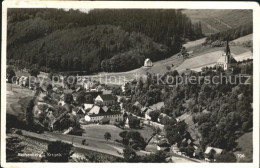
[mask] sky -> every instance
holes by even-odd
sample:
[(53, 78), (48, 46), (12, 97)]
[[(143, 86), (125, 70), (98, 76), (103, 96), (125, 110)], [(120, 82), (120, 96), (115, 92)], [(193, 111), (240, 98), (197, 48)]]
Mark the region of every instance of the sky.
[(61, 8), (64, 9), (66, 11), (71, 10), (69, 9), (78, 10), (84, 13), (88, 13), (90, 10), (94, 10), (91, 8)]

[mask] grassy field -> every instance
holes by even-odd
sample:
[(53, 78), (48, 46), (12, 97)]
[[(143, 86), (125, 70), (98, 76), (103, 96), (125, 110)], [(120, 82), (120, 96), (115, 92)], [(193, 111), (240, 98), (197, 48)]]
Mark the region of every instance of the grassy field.
[(240, 43), (248, 41), (253, 40), (253, 34), (249, 34), (249, 35), (244, 36), (234, 40), (231, 42), (236, 42), (234, 43), (240, 42)]
[(176, 70), (181, 71), (182, 71), (188, 68), (192, 69), (195, 68), (200, 67), (207, 66), (211, 64), (216, 63), (218, 59), (222, 56), (222, 51), (216, 51), (214, 52), (213, 52), (201, 55), (201, 56), (191, 58), (184, 61), (180, 66), (176, 68)]
[[(127, 81), (130, 81), (134, 79), (138, 79), (144, 75), (148, 72), (154, 74), (162, 74), (169, 71), (166, 67), (170, 67), (170, 70), (174, 70), (182, 71), (187, 68), (200, 70), (202, 66), (209, 66), (214, 65), (221, 56), (224, 50), (224, 47), (210, 47), (201, 45), (205, 39), (198, 40), (186, 43), (187, 50), (192, 52), (189, 59), (184, 60), (184, 59), (176, 54), (166, 59), (160, 61), (154, 62), (152, 67), (146, 68), (148, 67), (143, 67), (133, 70), (125, 72), (107, 73), (101, 73), (94, 75), (86, 76), (99, 81), (102, 83), (120, 85)], [(250, 51), (250, 48), (243, 47), (239, 46), (230, 46), (232, 54), (239, 55)]]
[[(117, 139), (121, 139), (120, 135), (118, 134), (124, 130), (112, 125), (99, 125), (93, 124), (91, 125), (86, 125), (81, 127), (86, 131), (84, 132), (82, 136), (68, 135), (60, 133), (52, 132), (45, 132), (41, 134), (36, 134), (31, 132), (25, 131), (23, 131), (23, 135), (24, 135), (50, 141), (62, 140), (63, 142), (72, 143), (75, 145), (73, 146), (80, 148), (89, 150), (96, 151), (103, 153), (110, 154), (117, 156), (121, 156), (122, 157), (118, 152), (118, 151), (122, 152), (124, 148), (122, 144), (115, 141)], [(145, 139), (149, 138), (153, 131), (151, 128), (147, 127), (143, 128), (145, 129), (139, 130), (138, 130)], [(111, 136), (111, 140), (105, 140), (104, 137), (105, 132), (110, 132)], [(145, 151), (138, 151), (137, 153), (141, 155), (145, 154)], [(82, 145), (81, 142), (85, 139), (87, 145)], [(153, 148), (154, 150), (155, 148), (156, 147), (149, 146), (149, 150)]]
[[(196, 47), (190, 58), (185, 60), (181, 65), (176, 68), (176, 70), (181, 71), (182, 71), (188, 68), (199, 71), (202, 67), (207, 66), (214, 66), (215, 64), (222, 55), (224, 52), (224, 51), (223, 47)], [(252, 53), (250, 52), (250, 48), (248, 48), (240, 46), (230, 46), (230, 49), (233, 56), (236, 57), (250, 58), (252, 57)]]
[(153, 134), (153, 130), (152, 129), (148, 127), (144, 127), (143, 129), (132, 129), (128, 130), (126, 129), (124, 130), (113, 125), (101, 125), (92, 124), (88, 125), (82, 125), (82, 129), (83, 128), (85, 132), (83, 135), (85, 137), (101, 139), (104, 139), (104, 136), (105, 132), (109, 132), (111, 135), (111, 140), (116, 140), (116, 139), (120, 140), (121, 138), (119, 135), (119, 133), (126, 130), (127, 131), (136, 131), (140, 132), (142, 136), (146, 139), (149, 139), (152, 134)]
[(7, 90), (6, 95), (7, 99), (6, 104), (6, 110), (7, 114), (15, 115), (17, 116), (21, 114), (23, 114), (23, 108), (32, 97), (34, 95), (34, 91), (28, 89), (14, 84), (7, 83)]
[[(235, 152), (235, 154), (237, 158), (238, 162), (252, 162), (253, 160), (253, 132), (249, 132), (247, 133), (246, 133), (237, 139), (237, 141), (235, 141), (239, 144), (237, 146), (240, 150)], [(238, 156), (239, 154), (240, 156), (240, 157)]]
[(201, 38), (203, 39), (199, 39), (194, 41), (187, 42), (187, 43), (183, 45), (184, 47), (190, 49), (188, 50), (192, 50), (194, 47), (201, 46), (202, 43), (204, 43), (206, 38)]

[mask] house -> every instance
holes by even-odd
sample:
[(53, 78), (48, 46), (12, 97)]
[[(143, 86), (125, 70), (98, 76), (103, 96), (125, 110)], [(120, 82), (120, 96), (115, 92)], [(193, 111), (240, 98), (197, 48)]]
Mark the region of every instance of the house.
[(64, 100), (65, 93), (64, 95), (64, 93), (60, 96), (60, 100)]
[(209, 158), (212, 152), (213, 153), (215, 154), (213, 155), (221, 155), (223, 151), (223, 149), (216, 148), (212, 147), (207, 147), (204, 153), (205, 157), (206, 162), (207, 161), (210, 161), (210, 158)]
[(38, 96), (38, 102), (44, 102), (44, 98), (46, 95), (46, 93), (44, 92), (40, 92), (40, 94)]
[[(124, 129), (125, 128), (130, 128), (129, 123), (129, 121), (128, 116), (125, 121)], [(126, 113), (125, 112), (125, 114), (126, 114)]]
[(87, 91), (92, 89), (95, 85), (95, 83), (91, 81), (87, 81), (87, 82), (84, 81), (83, 85), (82, 85), (84, 89), (88, 90)]
[(124, 82), (121, 87), (122, 93), (125, 93), (126, 89), (127, 86), (128, 88), (130, 84), (128, 83), (130, 82)]
[(153, 65), (151, 60), (148, 58), (146, 59), (145, 59), (144, 63), (144, 67), (151, 67)]
[(102, 91), (103, 87), (100, 85), (99, 85), (94, 89), (99, 92), (100, 91)]
[[(198, 159), (202, 159), (203, 157), (203, 152), (201, 148), (195, 148), (195, 150), (193, 154), (194, 157)], [(195, 147), (194, 145), (193, 147)]]
[(102, 109), (103, 109), (105, 113), (110, 112), (111, 112), (110, 108), (109, 108), (106, 106), (102, 107)]
[(190, 76), (197, 73), (196, 71), (189, 69), (191, 68), (185, 68), (187, 69), (183, 71), (182, 70), (181, 75), (187, 76)]
[(163, 118), (168, 117), (170, 119), (172, 118), (166, 114), (162, 113), (161, 112), (158, 118), (158, 122), (161, 123)]
[(142, 105), (137, 101), (132, 105), (141, 109), (142, 107)]
[(102, 92), (104, 93), (102, 94), (112, 94), (112, 90), (107, 90), (103, 88), (101, 91)]
[(60, 106), (62, 106), (66, 103), (62, 100), (58, 102), (59, 107)]
[(173, 153), (178, 154), (179, 151), (180, 153), (179, 147), (178, 149), (177, 144), (174, 144), (172, 147), (172, 149)]
[(120, 112), (113, 111), (113, 112), (107, 107), (106, 106), (102, 107), (98, 106), (94, 106), (85, 117), (85, 121), (90, 122), (98, 123), (104, 121), (104, 117), (106, 121), (109, 120), (109, 123), (114, 123), (116, 122), (123, 121), (123, 114)]
[(19, 85), (21, 86), (25, 86), (23, 87), (28, 86), (29, 86), (29, 77), (21, 76), (19, 79)]
[(95, 100), (95, 104), (104, 106), (113, 105), (117, 102), (116, 101), (114, 97), (113, 98), (112, 94), (105, 94), (107, 95), (103, 94), (105, 95), (98, 95)]
[(74, 115), (78, 115), (84, 117), (85, 113), (85, 110), (81, 107), (74, 107), (72, 110), (72, 114)]
[(65, 112), (71, 113), (72, 111), (73, 106), (69, 104), (64, 104), (62, 107)]
[(166, 141), (165, 140), (161, 140), (157, 145), (157, 150), (166, 151), (170, 151), (170, 149), (171, 145)]
[(81, 89), (81, 87), (78, 87), (76, 90), (76, 92), (79, 92)]
[(86, 94), (90, 94), (94, 99), (99, 95), (102, 95), (104, 93), (101, 91), (92, 91), (88, 90), (90, 91), (86, 91)]
[(86, 103), (82, 105), (85, 107), (83, 107), (86, 112), (89, 112), (94, 106), (94, 104), (88, 104)]
[(145, 120), (151, 120), (150, 113), (150, 112), (154, 110), (151, 109), (147, 109), (145, 113)]

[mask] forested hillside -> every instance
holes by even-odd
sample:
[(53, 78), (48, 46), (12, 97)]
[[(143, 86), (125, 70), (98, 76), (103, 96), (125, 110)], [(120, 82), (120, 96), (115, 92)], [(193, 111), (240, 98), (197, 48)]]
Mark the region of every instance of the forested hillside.
[(85, 71), (89, 73), (104, 71), (124, 71), (133, 69), (142, 66), (145, 58), (149, 58), (154, 61), (171, 56), (179, 51), (184, 41), (196, 39), (202, 37), (201, 27), (200, 23), (192, 24), (190, 19), (178, 10), (158, 10), (132, 9), (122, 10), (118, 9), (112, 10), (92, 10), (88, 13), (84, 13), (74, 10), (65, 11), (60, 9), (8, 9), (8, 40), (7, 53), (8, 63), (17, 65), (21, 68), (25, 67), (29, 68), (33, 66), (45, 72), (53, 71)]
[[(253, 33), (253, 25), (249, 24), (250, 25), (246, 25), (240, 26), (236, 28), (231, 29), (214, 34), (208, 36), (206, 39), (204, 44), (208, 45), (217, 46), (223, 46), (223, 45), (226, 40), (232, 41), (230, 40), (234, 40), (240, 37), (242, 37), (249, 34)], [(252, 46), (252, 43), (251, 42), (251, 46), (247, 46), (250, 47)]]
[(207, 35), (212, 34), (219, 32), (224, 31), (238, 27), (242, 25), (252, 25), (253, 21), (253, 11), (251, 10), (237, 10), (239, 9), (233, 10), (218, 10), (206, 9), (202, 10), (201, 9), (197, 10), (183, 10), (182, 12), (188, 16), (192, 21), (193, 23), (200, 22), (201, 22), (201, 25), (203, 34)]
[[(165, 73), (161, 80), (165, 82), (158, 84), (158, 76), (147, 74), (146, 80), (140, 79), (134, 83), (126, 85), (125, 95), (131, 95), (131, 99), (122, 99), (123, 107), (128, 111), (136, 115), (144, 116), (144, 113), (141, 108), (137, 108), (134, 104), (137, 101), (144, 106), (150, 106), (159, 102), (164, 102), (164, 107), (160, 110), (156, 110), (152, 112), (158, 115), (151, 114), (157, 119), (160, 113), (164, 113), (166, 115), (160, 118), (160, 122), (166, 126), (166, 135), (171, 145), (177, 142), (179, 149), (188, 147), (182, 143), (184, 136), (178, 132), (179, 126), (174, 122), (170, 125), (171, 122), (169, 117), (175, 119), (184, 114), (188, 114), (192, 116), (192, 122), (194, 122), (201, 136), (194, 139), (196, 140), (200, 139), (200, 145), (204, 151), (207, 146), (211, 146), (223, 149), (227, 151), (240, 151), (237, 147), (236, 139), (245, 133), (251, 130), (253, 125), (253, 111), (252, 107), (253, 97), (253, 84), (252, 86), (253, 63), (246, 63), (244, 64), (236, 65), (232, 74), (231, 82), (241, 74), (248, 74), (250, 77), (249, 84), (239, 83), (234, 83), (224, 82), (220, 84), (213, 83), (215, 76), (224, 81), (230, 75), (225, 73), (222, 69), (204, 68), (202, 72), (198, 73), (192, 72), (190, 74), (178, 73), (176, 70)], [(192, 77), (197, 80), (196, 84), (186, 83), (178, 84), (179, 79), (184, 80), (185, 76), (189, 79)], [(169, 82), (169, 76), (171, 76), (173, 87), (163, 84)], [(210, 77), (211, 82), (207, 83), (206, 81), (206, 77)], [(191, 126), (183, 124), (182, 128), (187, 128)]]

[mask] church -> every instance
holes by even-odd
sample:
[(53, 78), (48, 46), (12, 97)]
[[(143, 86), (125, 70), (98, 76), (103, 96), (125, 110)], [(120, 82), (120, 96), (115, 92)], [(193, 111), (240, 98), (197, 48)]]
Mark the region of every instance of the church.
[(232, 56), (230, 51), (229, 42), (227, 41), (226, 43), (225, 52), (219, 59), (216, 64), (216, 68), (219, 67), (223, 68), (226, 72), (226, 70), (230, 70), (231, 69), (232, 71), (232, 64), (237, 62)]

